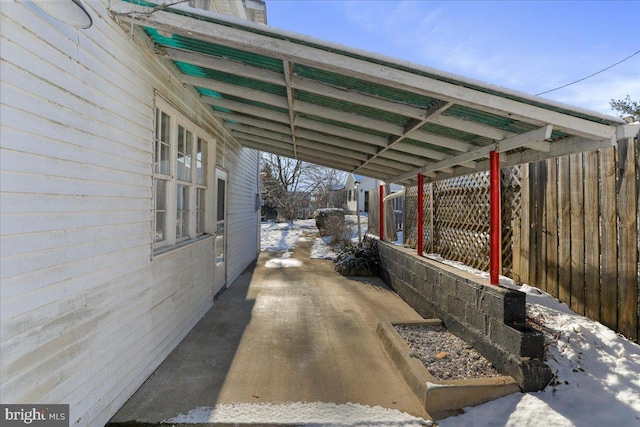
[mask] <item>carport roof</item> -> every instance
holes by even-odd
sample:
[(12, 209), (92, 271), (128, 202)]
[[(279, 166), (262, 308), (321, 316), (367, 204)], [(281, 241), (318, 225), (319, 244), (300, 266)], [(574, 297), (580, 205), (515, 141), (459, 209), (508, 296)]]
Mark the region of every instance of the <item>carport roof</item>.
[(154, 43), (156, 54), (175, 63), (184, 84), (196, 87), (202, 102), (210, 105), (227, 130), (244, 146), (375, 178), (407, 185), (415, 182), (418, 172), (434, 180), (488, 169), (488, 152), (498, 150), (506, 166), (614, 145), (623, 120), (453, 75), (418, 65), (272, 28), (267, 26), (180, 5), (158, 6), (149, 2), (112, 0), (109, 7), (119, 21), (141, 26)]

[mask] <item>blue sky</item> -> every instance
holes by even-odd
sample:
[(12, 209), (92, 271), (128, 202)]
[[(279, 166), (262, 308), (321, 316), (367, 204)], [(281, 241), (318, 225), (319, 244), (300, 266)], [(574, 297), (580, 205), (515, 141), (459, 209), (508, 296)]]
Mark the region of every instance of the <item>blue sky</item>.
[[(456, 74), (532, 94), (536, 94), (582, 78), (605, 68), (640, 50), (640, 0), (622, 1), (439, 1), (417, 0), (266, 0), (268, 22), (271, 26), (413, 62)], [(630, 94), (633, 100), (640, 100), (640, 53), (623, 63), (588, 80), (542, 96), (561, 102), (613, 115), (609, 105), (610, 98), (621, 99)]]

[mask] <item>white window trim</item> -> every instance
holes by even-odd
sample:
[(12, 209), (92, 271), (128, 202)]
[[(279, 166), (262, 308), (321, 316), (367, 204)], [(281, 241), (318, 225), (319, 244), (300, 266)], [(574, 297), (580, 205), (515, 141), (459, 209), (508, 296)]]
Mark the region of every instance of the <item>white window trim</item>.
[[(215, 152), (215, 139), (207, 132), (192, 121), (183, 113), (156, 93), (154, 109), (154, 134), (153, 147), (154, 163), (156, 158), (156, 139), (158, 109), (170, 116), (170, 175), (155, 173), (155, 168), (152, 164), (154, 184), (154, 190), (152, 204), (152, 244), (154, 256), (198, 241), (203, 238), (212, 237), (214, 233), (213, 204), (215, 188), (212, 184), (214, 180)], [(192, 133), (192, 145), (191, 182), (187, 183), (177, 179), (177, 145), (178, 125)], [(166, 208), (167, 212), (165, 220), (165, 240), (155, 242), (156, 230), (156, 204), (155, 183), (156, 178), (167, 180)], [(176, 238), (177, 216), (177, 183), (189, 185), (189, 199), (188, 236), (181, 238)], [(197, 184), (196, 155), (198, 138), (204, 140), (207, 146), (206, 153), (206, 172), (205, 185)], [(205, 209), (204, 226), (204, 234), (197, 235), (197, 189), (205, 189), (205, 196), (204, 205)]]

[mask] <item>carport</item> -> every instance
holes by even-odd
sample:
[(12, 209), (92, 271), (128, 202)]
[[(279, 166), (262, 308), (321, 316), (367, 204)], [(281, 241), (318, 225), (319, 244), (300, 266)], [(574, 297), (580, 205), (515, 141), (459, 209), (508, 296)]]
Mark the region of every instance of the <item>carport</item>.
[[(146, 2), (112, 0), (110, 8), (119, 21), (139, 34), (143, 32), (153, 41), (156, 54), (162, 56), (183, 83), (197, 91), (203, 103), (209, 104), (230, 134), (247, 147), (405, 185), (434, 181), (491, 169), (494, 183), (500, 168), (614, 146), (618, 139), (636, 137), (638, 128), (615, 118), (438, 71), (430, 68), (275, 29), (262, 25), (179, 5), (167, 6)], [(500, 233), (494, 227), (492, 234), (492, 283), (496, 283), (499, 270)], [(499, 225), (499, 184), (492, 187), (492, 224)]]

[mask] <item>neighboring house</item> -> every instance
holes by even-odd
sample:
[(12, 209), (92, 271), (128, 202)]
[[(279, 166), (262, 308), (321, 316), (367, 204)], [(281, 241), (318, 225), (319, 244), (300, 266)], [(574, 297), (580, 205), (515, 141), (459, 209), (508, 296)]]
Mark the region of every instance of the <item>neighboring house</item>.
[[(211, 107), (201, 103), (197, 92), (177, 79), (175, 67), (155, 54), (147, 36), (139, 28), (119, 25), (109, 13), (107, 0), (86, 3), (92, 26), (81, 30), (52, 17), (31, 2), (1, 2), (2, 107), (1, 120), (1, 206), (0, 395), (3, 403), (65, 403), (71, 405), (70, 425), (96, 426), (105, 424), (213, 305), (214, 296), (228, 285), (256, 258), (259, 251), (258, 152), (242, 147), (214, 118)], [(243, 1), (215, 0), (197, 3), (244, 18), (266, 21), (258, 0), (248, 1), (254, 9), (245, 9)], [(71, 1), (57, 5), (75, 7)]]
[[(379, 191), (379, 186), (385, 183), (379, 180), (363, 176), (350, 173), (347, 177), (344, 188), (347, 196), (347, 211), (354, 214), (359, 206), (360, 212), (369, 212), (369, 194), (373, 191)], [(393, 199), (394, 211), (397, 210), (402, 211), (402, 203), (399, 199)], [(390, 184), (391, 192), (401, 191), (403, 187), (396, 184)]]

